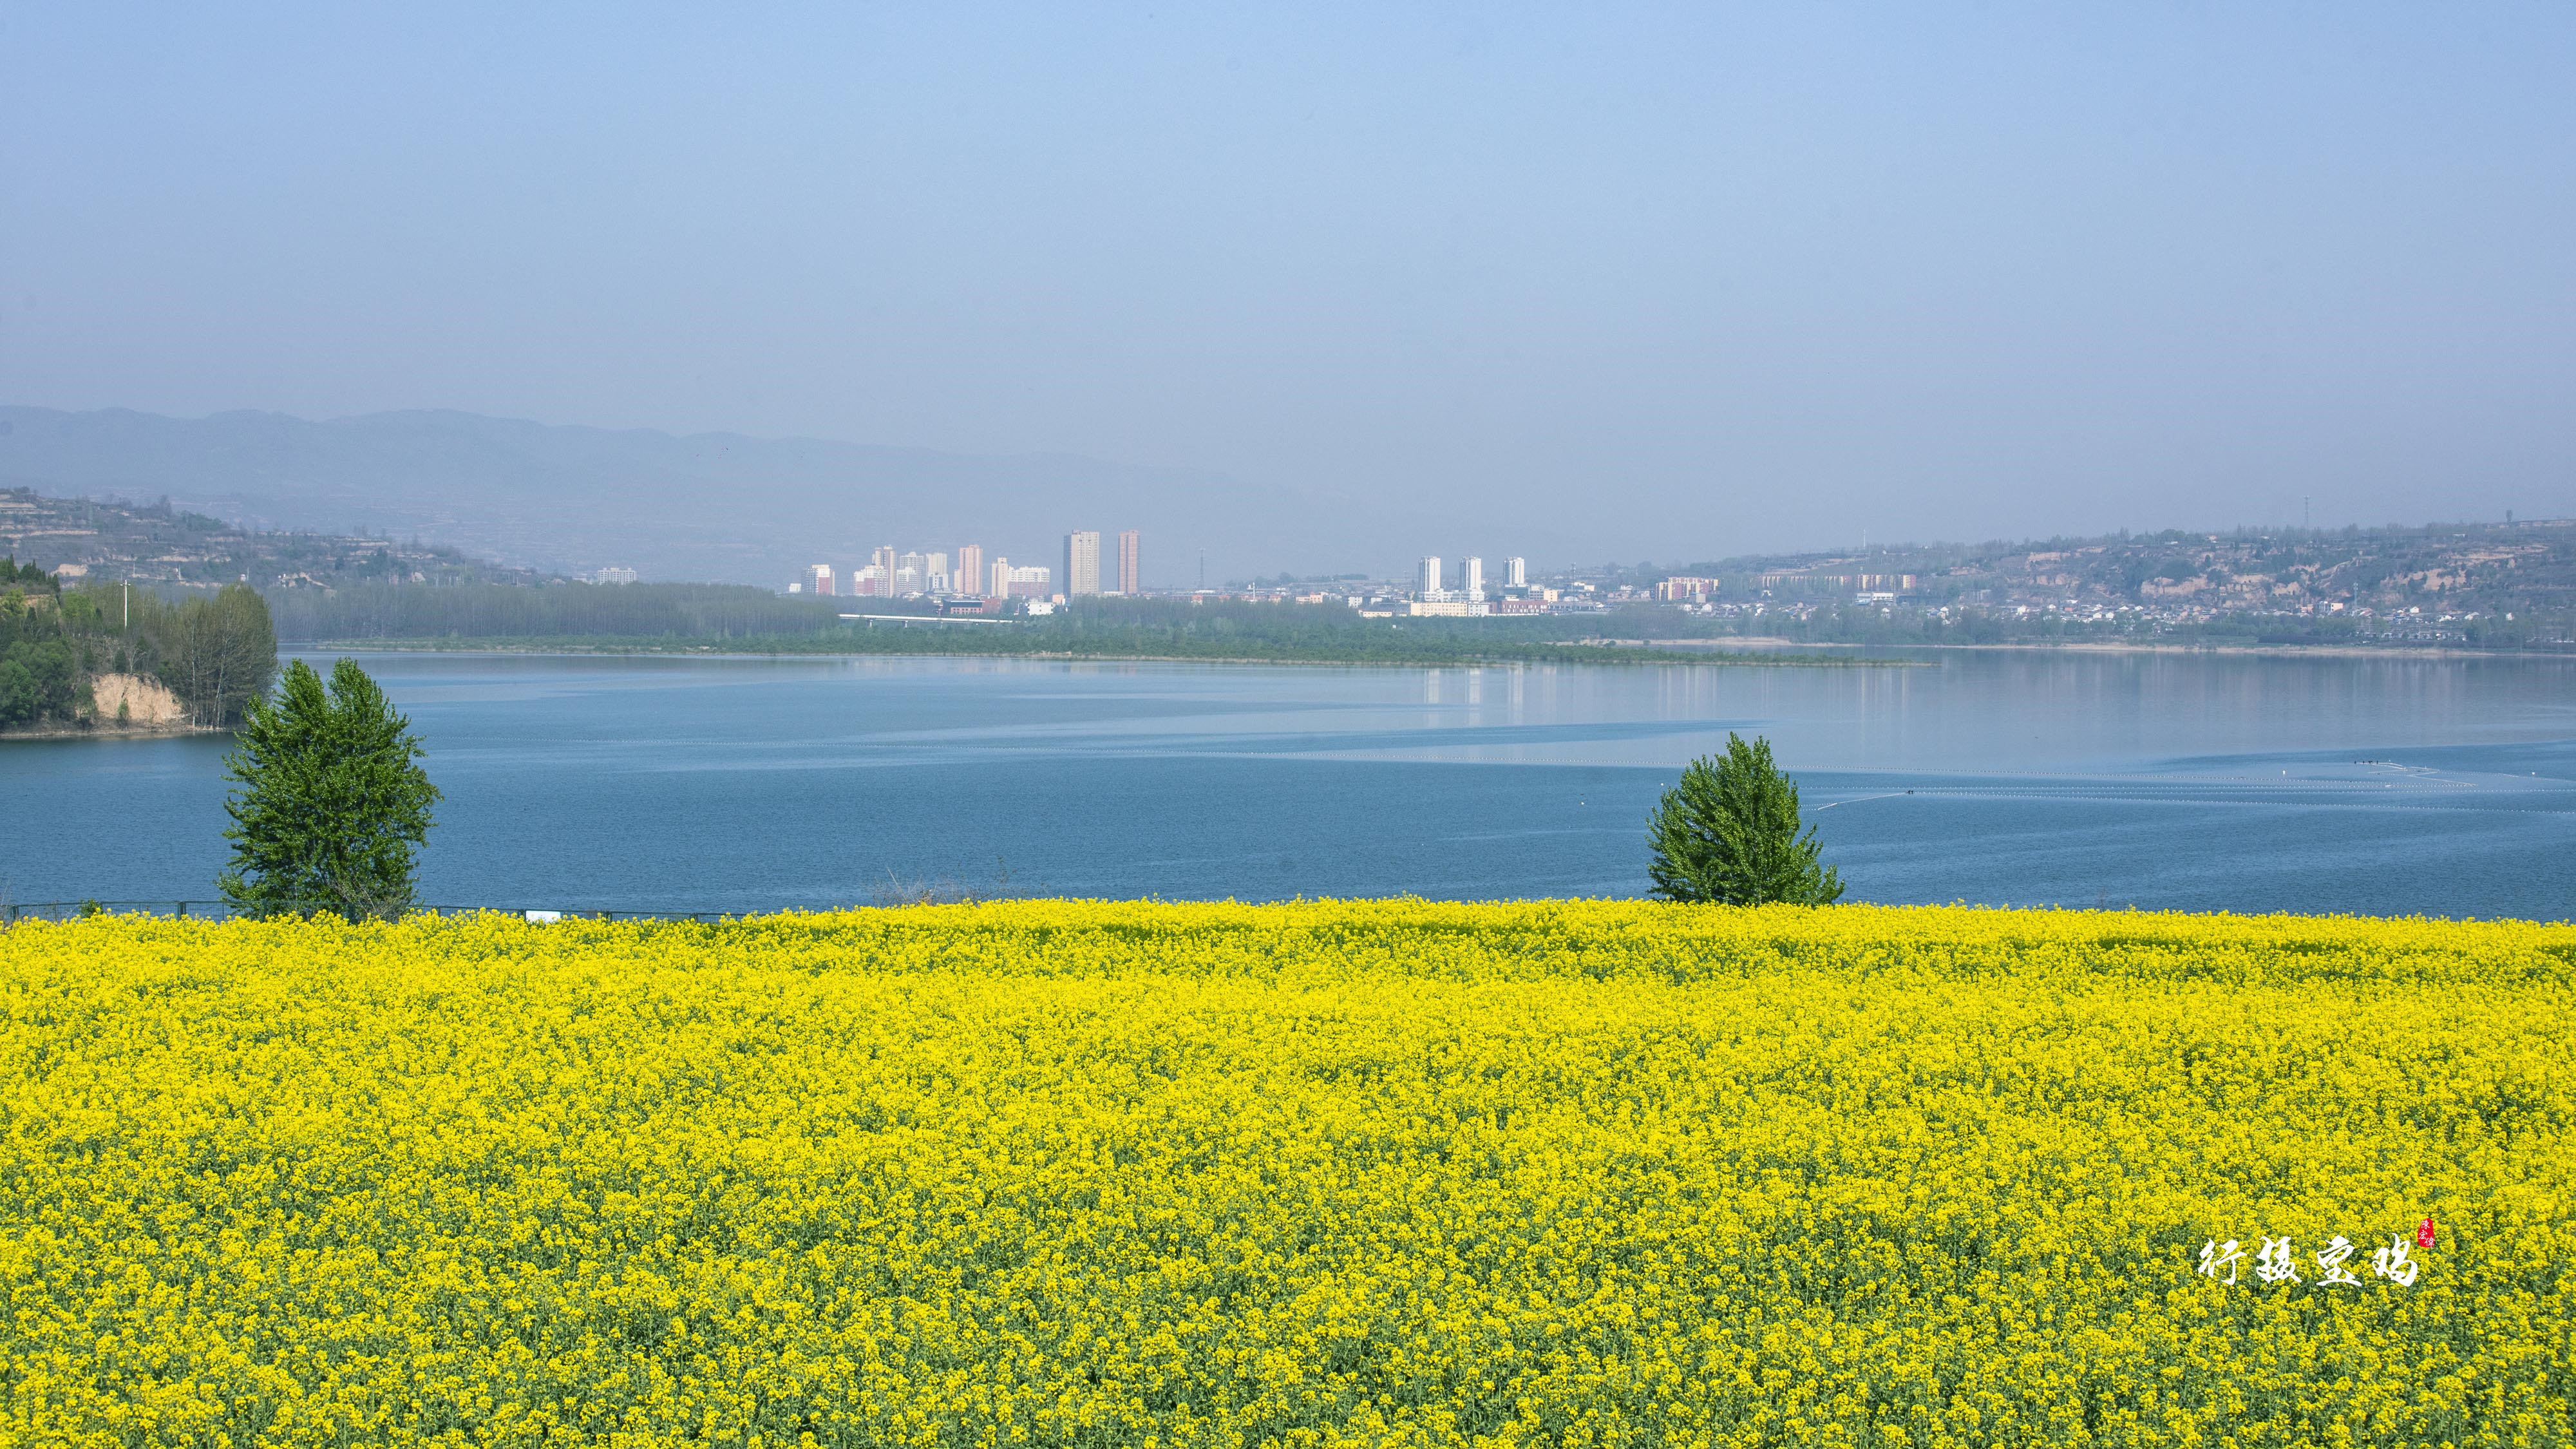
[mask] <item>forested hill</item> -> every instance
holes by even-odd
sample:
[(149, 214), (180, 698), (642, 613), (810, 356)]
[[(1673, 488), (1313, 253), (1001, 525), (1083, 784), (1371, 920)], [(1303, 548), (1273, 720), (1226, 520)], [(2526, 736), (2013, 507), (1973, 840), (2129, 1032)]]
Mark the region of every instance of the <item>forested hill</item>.
[(154, 504), (49, 496), (24, 487), (0, 490), (0, 552), (67, 583), (108, 582), (164, 588), (195, 588), (241, 581), (261, 590), (327, 588), (367, 581), (443, 585), (471, 582), (537, 582), (543, 575), (477, 560), (454, 549), (382, 537), (239, 529), (206, 515), (175, 508), (165, 499)]
[(1675, 575), (1716, 579), (1728, 599), (1826, 597), (1883, 589), (1917, 601), (2012, 607), (2045, 603), (2140, 607), (2195, 612), (2287, 613), (2419, 610), (2424, 613), (2576, 612), (2576, 518), (2361, 528), (2239, 530), (2223, 533), (2181, 531), (1971, 544), (1885, 544), (1862, 550), (1743, 556), (1708, 562), (1619, 566), (1577, 572), (1607, 583), (1646, 586)]

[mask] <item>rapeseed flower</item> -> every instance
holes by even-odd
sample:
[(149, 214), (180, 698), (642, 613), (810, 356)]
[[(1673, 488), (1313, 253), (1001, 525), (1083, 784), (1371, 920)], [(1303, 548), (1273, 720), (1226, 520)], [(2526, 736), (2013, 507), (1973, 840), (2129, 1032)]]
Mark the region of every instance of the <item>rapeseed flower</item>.
[[(1639, 903), (1175, 905), (1035, 901), (682, 923), (80, 921), (0, 930), (0, 1440), (74, 1444), (1665, 1445), (2569, 1444), (2576, 1336), (2576, 929), (2552, 925), (1870, 908), (1748, 910)], [(2241, 1244), (2238, 1282), (2200, 1271), (2203, 1248)], [(2315, 1266), (2339, 1236), (2350, 1285)]]

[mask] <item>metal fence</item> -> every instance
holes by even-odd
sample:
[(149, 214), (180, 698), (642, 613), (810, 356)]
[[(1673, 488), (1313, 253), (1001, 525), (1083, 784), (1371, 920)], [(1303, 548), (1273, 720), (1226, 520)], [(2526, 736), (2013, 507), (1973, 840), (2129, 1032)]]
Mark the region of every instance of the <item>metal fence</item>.
[[(0, 919), (10, 924), (23, 920), (61, 921), (102, 914), (216, 920), (302, 914), (294, 910), (245, 911), (223, 901), (147, 900), (85, 900), (0, 904)], [(403, 916), (451, 916), (494, 912), (540, 922), (564, 920), (657, 920), (713, 922), (738, 918), (745, 913), (672, 909), (536, 908), (517, 906), (421, 904), (403, 908)], [(345, 907), (334, 903), (311, 908), (335, 914)]]

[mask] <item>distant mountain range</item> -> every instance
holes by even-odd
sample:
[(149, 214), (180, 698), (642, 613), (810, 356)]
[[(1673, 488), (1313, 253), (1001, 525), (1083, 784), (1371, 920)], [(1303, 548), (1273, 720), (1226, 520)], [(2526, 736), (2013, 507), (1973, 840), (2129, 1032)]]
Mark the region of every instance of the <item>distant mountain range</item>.
[(1353, 545), (1393, 524), (1391, 511), (1246, 484), (1222, 474), (1126, 465), (1070, 455), (984, 456), (831, 441), (558, 426), (449, 411), (394, 412), (315, 422), (274, 413), (234, 412), (187, 420), (118, 409), (87, 412), (0, 406), (0, 486), (148, 503), (162, 498), (240, 526), (416, 538), (518, 566), (573, 574), (618, 564), (650, 578), (782, 584), (817, 561), (848, 570), (877, 545), (944, 550), (969, 541), (1021, 562), (1051, 562), (1069, 529), (1140, 529), (1146, 585), (1172, 588), (1197, 583), (1202, 553), (1211, 583), (1282, 569), (1305, 571), (1354, 566)]

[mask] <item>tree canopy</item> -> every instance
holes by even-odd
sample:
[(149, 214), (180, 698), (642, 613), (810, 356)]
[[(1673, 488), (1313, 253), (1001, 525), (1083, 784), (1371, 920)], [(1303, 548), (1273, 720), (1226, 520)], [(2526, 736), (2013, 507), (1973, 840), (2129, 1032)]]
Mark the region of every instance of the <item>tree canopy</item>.
[(1771, 903), (1826, 905), (1840, 898), (1845, 888), (1836, 868), (1820, 864), (1821, 849), (1810, 826), (1802, 837), (1798, 787), (1776, 768), (1767, 738), (1747, 743), (1731, 732), (1725, 756), (1694, 759), (1676, 786), (1664, 793), (1650, 826), (1651, 874), (1656, 894), (1671, 900), (1749, 905)]
[(227, 777), (240, 787), (227, 800), (234, 858), (217, 883), (229, 903), (251, 913), (335, 914), (350, 919), (397, 916), (415, 903), (414, 864), (441, 796), (417, 762), (424, 749), (369, 675), (345, 657), (336, 663), (327, 684), (301, 659), (289, 664), (274, 696), (252, 700), (227, 763)]

